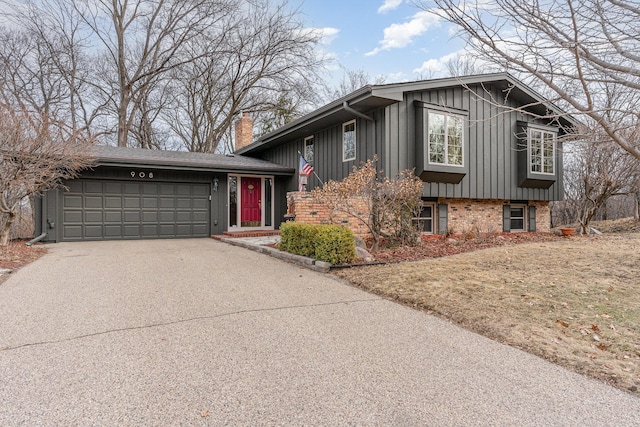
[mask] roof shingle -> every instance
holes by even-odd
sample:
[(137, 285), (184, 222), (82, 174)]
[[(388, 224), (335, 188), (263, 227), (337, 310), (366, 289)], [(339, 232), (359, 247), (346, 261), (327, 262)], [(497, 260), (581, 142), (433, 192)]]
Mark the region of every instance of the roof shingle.
[(97, 165), (123, 166), (140, 165), (159, 166), (170, 169), (195, 170), (230, 172), (265, 172), (279, 174), (293, 174), (295, 170), (275, 163), (240, 155), (229, 155), (189, 152), (141, 149), (106, 146), (96, 146), (89, 147), (89, 154), (96, 159)]

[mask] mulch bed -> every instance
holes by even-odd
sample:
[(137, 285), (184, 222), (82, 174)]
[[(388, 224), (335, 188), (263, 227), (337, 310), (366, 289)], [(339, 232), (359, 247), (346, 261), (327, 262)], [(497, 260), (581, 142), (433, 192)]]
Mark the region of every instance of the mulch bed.
[(371, 253), (376, 262), (390, 262), (415, 261), (430, 258), (435, 258), (499, 246), (511, 245), (515, 244), (557, 240), (563, 238), (551, 233), (525, 233), (500, 233), (484, 235), (462, 236), (450, 236), (446, 238), (442, 236), (423, 236), (419, 245), (383, 248)]
[(0, 269), (6, 269), (15, 270), (34, 261), (44, 255), (48, 251), (44, 247), (36, 245), (29, 247), (25, 245), (26, 241), (22, 240), (18, 240), (14, 241), (11, 241), (8, 246), (0, 249)]

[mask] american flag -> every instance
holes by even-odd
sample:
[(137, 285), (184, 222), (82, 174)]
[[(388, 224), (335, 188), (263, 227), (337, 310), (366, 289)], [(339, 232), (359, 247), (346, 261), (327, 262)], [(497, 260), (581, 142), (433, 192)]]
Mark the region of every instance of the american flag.
[(302, 155), (300, 156), (299, 171), (299, 175), (304, 175), (309, 176), (312, 172), (313, 174), (313, 167), (306, 161)]

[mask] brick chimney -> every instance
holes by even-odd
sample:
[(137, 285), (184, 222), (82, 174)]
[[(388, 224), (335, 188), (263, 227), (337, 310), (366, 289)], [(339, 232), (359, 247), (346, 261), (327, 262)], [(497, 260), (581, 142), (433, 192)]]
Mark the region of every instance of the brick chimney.
[(242, 113), (241, 118), (235, 122), (235, 149), (236, 151), (252, 143), (253, 141), (253, 120), (248, 113)]

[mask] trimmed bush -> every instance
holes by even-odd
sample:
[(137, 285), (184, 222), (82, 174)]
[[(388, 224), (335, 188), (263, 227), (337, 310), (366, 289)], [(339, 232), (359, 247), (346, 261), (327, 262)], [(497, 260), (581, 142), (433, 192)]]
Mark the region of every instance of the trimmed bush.
[(356, 259), (355, 240), (353, 235), (350, 229), (344, 227), (333, 225), (303, 224), (305, 223), (288, 222), (281, 225), (280, 230), (280, 250), (286, 251), (295, 254), (310, 257), (333, 264), (339, 264), (351, 262)]
[(323, 226), (317, 234), (315, 249), (315, 258), (322, 261), (328, 262), (332, 264), (342, 264), (354, 261), (357, 257), (354, 237), (350, 229), (338, 226)]
[(279, 249), (285, 251), (295, 254), (309, 257), (313, 257), (315, 254), (315, 249), (314, 245), (315, 237), (318, 231), (315, 225), (293, 222), (288, 222), (281, 225), (280, 230), (280, 237), (281, 237)]

